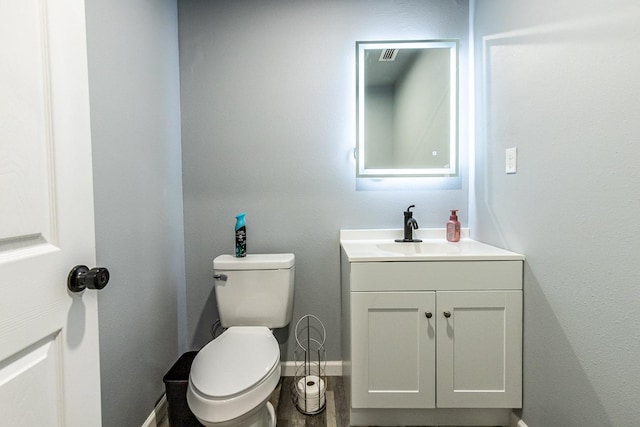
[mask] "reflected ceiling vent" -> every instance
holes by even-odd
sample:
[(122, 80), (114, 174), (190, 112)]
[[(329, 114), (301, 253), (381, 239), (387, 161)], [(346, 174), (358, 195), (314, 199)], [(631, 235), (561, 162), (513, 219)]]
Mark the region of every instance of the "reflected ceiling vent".
[(379, 58), (380, 63), (381, 62), (389, 61), (393, 61), (395, 60), (398, 53), (399, 49), (383, 49)]

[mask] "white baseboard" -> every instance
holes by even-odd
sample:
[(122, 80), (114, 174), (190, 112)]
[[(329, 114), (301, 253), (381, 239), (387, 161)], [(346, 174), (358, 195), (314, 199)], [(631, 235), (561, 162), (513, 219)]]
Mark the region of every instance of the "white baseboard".
[(162, 397), (146, 420), (142, 426), (143, 427), (160, 427), (169, 426), (168, 422), (167, 405), (166, 395), (164, 393)]
[(510, 416), (510, 427), (528, 427), (524, 421), (519, 418), (516, 414), (512, 412)]
[[(342, 376), (342, 361), (338, 360), (339, 361), (327, 361), (325, 368), (325, 376)], [(281, 376), (295, 376), (296, 370), (296, 363), (293, 361), (287, 361), (285, 362), (281, 362)]]

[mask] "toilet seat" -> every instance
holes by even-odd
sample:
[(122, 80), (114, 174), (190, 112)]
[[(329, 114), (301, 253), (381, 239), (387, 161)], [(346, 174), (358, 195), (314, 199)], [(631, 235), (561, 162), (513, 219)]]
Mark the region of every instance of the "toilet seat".
[(280, 376), (279, 345), (269, 328), (258, 326), (254, 327), (231, 327), (200, 350), (193, 362), (190, 373), (187, 400), (192, 411), (201, 422), (220, 423), (242, 416), (266, 401), (277, 385)]

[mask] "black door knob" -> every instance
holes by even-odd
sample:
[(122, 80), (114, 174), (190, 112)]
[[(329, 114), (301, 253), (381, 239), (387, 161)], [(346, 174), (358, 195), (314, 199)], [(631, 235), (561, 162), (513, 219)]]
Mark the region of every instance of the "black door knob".
[(90, 270), (87, 266), (81, 265), (77, 265), (70, 271), (67, 282), (68, 289), (73, 292), (80, 292), (86, 289), (86, 288), (99, 290), (104, 288), (107, 284), (110, 276), (108, 269), (101, 267), (96, 267)]

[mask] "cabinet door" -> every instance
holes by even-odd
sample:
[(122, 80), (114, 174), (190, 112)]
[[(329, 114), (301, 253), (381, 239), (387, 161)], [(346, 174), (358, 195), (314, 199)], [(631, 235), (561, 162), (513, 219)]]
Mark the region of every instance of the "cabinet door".
[(353, 292), (352, 297), (352, 404), (353, 408), (435, 408), (435, 292)]
[(476, 292), (437, 292), (437, 355), (438, 359), (437, 380), (437, 406), (443, 408), (465, 407), (470, 408), (520, 408), (522, 403), (522, 291), (480, 291)]

